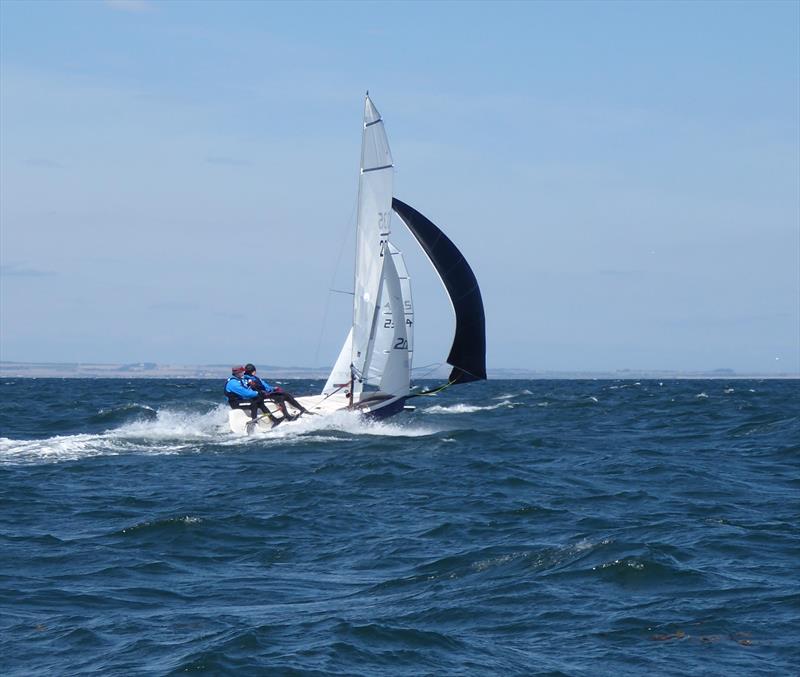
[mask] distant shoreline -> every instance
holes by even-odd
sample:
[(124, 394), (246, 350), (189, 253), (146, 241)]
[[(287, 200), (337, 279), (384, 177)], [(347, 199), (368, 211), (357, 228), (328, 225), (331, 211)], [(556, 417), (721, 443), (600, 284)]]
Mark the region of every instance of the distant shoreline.
[[(230, 365), (184, 365), (149, 363), (108, 364), (96, 363), (44, 363), (0, 361), (0, 378), (97, 378), (136, 379), (144, 378), (163, 379), (223, 379), (230, 375)], [(641, 370), (625, 369), (612, 371), (542, 371), (522, 369), (488, 369), (489, 380), (613, 380), (660, 379), (665, 380), (688, 379), (800, 379), (800, 373), (748, 373), (725, 369), (702, 371)], [(260, 365), (260, 371), (272, 379), (327, 379), (331, 367), (284, 367), (272, 365)], [(412, 378), (441, 380), (446, 379), (449, 369), (446, 365), (432, 372), (428, 371)]]

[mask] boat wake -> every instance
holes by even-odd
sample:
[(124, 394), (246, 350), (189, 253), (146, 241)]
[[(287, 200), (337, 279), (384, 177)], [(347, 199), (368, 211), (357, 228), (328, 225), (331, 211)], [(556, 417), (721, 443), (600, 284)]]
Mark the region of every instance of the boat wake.
[(326, 416), (302, 417), (296, 421), (285, 423), (266, 433), (256, 433), (248, 437), (234, 435), (229, 431), (226, 405), (221, 405), (205, 412), (193, 413), (169, 409), (157, 410), (149, 420), (134, 420), (97, 434), (85, 433), (53, 436), (41, 439), (23, 440), (0, 437), (0, 465), (66, 462), (98, 456), (136, 454), (165, 455), (187, 453), (203, 453), (212, 445), (218, 451), (220, 447), (235, 447), (268, 441), (276, 444), (309, 443), (347, 439), (361, 436), (420, 437), (435, 434), (439, 431), (429, 426), (406, 425), (402, 422), (371, 421), (354, 412), (342, 411)]
[(279, 440), (285, 440), (300, 436), (306, 436), (321, 432), (336, 432), (349, 434), (355, 436), (418, 437), (435, 434), (440, 431), (429, 426), (408, 425), (401, 421), (372, 420), (352, 411), (342, 410), (323, 416), (302, 416), (298, 420), (281, 424), (269, 431), (252, 434), (249, 439), (262, 439), (267, 438)]
[(126, 423), (108, 432), (111, 436), (119, 439), (134, 440), (206, 440), (216, 438), (228, 434), (227, 406), (219, 405), (210, 411), (204, 412), (190, 412), (167, 409), (157, 410), (154, 418), (150, 420), (138, 420)]

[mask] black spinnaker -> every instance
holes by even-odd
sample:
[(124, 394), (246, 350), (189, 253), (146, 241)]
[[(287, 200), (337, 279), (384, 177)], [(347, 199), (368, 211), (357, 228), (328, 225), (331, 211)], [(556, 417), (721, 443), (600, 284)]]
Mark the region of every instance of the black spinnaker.
[(477, 280), (467, 261), (449, 238), (434, 224), (422, 214), (394, 197), (391, 206), (418, 241), (437, 271), (451, 300), (456, 315), (456, 328), (452, 346), (447, 361), (453, 368), (448, 379), (449, 384), (464, 383), (476, 380), (486, 379), (485, 356), (486, 345), (485, 336), (485, 319), (483, 303)]

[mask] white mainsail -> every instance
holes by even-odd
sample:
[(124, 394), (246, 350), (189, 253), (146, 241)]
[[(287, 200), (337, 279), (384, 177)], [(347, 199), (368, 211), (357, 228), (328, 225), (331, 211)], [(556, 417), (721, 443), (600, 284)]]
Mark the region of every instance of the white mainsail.
[(413, 310), (408, 273), (400, 251), (390, 243), (393, 170), (392, 159), (383, 123), (379, 113), (367, 94), (365, 103), (359, 184), (357, 232), (352, 326), (322, 393), (327, 397), (348, 390), (352, 379), (353, 402), (357, 403), (365, 386), (386, 395), (402, 396), (408, 393), (410, 385), (410, 366), (413, 347)]
[[(393, 179), (393, 163), (383, 123), (379, 113), (367, 94), (365, 102), (359, 184), (352, 335), (352, 353), (351, 360), (356, 376), (366, 376), (369, 345), (378, 307), (383, 267), (382, 249), (390, 234), (391, 210)], [(357, 377), (354, 387), (355, 394), (361, 392), (363, 385)]]

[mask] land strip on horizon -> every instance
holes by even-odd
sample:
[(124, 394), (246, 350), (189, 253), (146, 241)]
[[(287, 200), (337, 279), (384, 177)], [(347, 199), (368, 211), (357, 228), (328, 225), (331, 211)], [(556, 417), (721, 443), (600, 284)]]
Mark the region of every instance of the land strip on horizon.
[[(53, 363), (0, 361), (0, 378), (120, 378), (125, 379), (142, 378), (223, 379), (230, 375), (230, 364), (195, 365), (162, 364), (150, 362), (106, 364), (102, 363)], [(623, 369), (612, 371), (568, 371), (497, 368), (488, 370), (488, 377), (493, 380), (578, 379), (626, 380), (646, 379), (799, 379), (800, 374), (787, 372), (759, 373), (737, 372), (731, 369), (719, 369), (704, 371), (686, 371)], [(287, 367), (272, 365), (259, 365), (259, 371), (270, 379), (327, 379), (331, 367)], [(411, 376), (416, 379), (446, 379), (450, 369), (446, 364), (432, 371), (421, 369)]]

